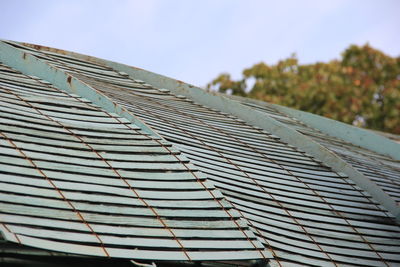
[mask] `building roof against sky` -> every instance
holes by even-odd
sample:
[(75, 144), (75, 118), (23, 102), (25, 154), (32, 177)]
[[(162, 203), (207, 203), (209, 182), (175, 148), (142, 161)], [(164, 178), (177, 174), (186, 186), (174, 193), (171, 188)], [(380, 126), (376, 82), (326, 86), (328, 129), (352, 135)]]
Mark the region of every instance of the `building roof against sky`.
[(370, 132), (317, 116), (258, 101), (211, 94), (191, 85), (136, 68), (70, 52), (34, 45), (3, 41), (0, 45), (0, 90), (1, 94), (0, 169), (0, 228), (7, 245), (18, 243), (44, 252), (55, 251), (68, 254), (159, 262), (164, 260), (184, 262), (199, 261), (241, 261), (258, 260), (274, 266), (286, 266), (292, 264), (335, 266), (347, 265), (386, 266), (400, 264), (400, 165), (399, 144)]
[(400, 3), (396, 0), (354, 0), (350, 1), (340, 0), (321, 1), (317, 0), (284, 0), (276, 1), (254, 0), (250, 1), (222, 0), (183, 1), (179, 0), (119, 0), (117, 5), (106, 0), (42, 0), (38, 1), (24, 0), (1, 0), (2, 15), (0, 19), (0, 38), (40, 44), (104, 58), (142, 68), (200, 86), (205, 86), (221, 72), (230, 73), (235, 80), (241, 78), (243, 70), (262, 60), (272, 65), (296, 52), (301, 65), (340, 58), (341, 52), (351, 44), (363, 45), (367, 43), (393, 57), (400, 56), (400, 36), (399, 32), (400, 24), (398, 13)]

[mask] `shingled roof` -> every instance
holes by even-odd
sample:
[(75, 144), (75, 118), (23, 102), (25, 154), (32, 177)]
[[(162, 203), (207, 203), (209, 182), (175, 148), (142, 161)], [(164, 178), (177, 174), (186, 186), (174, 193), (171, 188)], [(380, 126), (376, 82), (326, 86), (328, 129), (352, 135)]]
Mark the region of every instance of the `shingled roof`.
[(191, 85), (143, 70), (96, 58), (46, 47), (2, 40), (0, 47), (0, 227), (4, 241), (0, 248), (0, 261), (33, 264), (35, 260), (52, 264), (75, 260), (85, 264), (124, 264), (131, 260), (158, 264), (187, 264), (191, 263), (245, 265), (256, 263), (274, 266), (305, 265), (336, 266), (346, 265), (387, 266), (400, 264), (400, 145), (374, 133), (314, 115), (254, 100), (211, 94)]

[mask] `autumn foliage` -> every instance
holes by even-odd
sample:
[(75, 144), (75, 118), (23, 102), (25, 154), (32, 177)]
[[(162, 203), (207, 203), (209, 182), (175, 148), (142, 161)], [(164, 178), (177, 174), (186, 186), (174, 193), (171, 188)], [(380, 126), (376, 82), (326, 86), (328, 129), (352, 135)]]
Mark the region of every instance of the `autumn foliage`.
[[(353, 45), (343, 52), (340, 60), (334, 60), (327, 63), (318, 63), (306, 65), (300, 65), (295, 55), (280, 61), (275, 65), (268, 65), (262, 62), (257, 64), (243, 71), (243, 80), (232, 80), (229, 74), (222, 74), (212, 81), (207, 87), (223, 92), (254, 98), (272, 103), (280, 104), (360, 126), (383, 131), (400, 134), (400, 57), (392, 58), (366, 44), (361, 47)], [(250, 81), (252, 86), (248, 88)]]

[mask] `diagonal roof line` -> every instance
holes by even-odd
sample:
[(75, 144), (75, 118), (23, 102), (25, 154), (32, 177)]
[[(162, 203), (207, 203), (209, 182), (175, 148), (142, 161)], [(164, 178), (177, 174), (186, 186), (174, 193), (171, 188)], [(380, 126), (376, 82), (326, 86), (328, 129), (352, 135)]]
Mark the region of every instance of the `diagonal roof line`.
[[(49, 51), (67, 55), (97, 63), (103, 64), (116, 70), (128, 74), (131, 78), (138, 79), (157, 87), (170, 90), (173, 94), (185, 96), (200, 104), (234, 115), (250, 124), (261, 128), (277, 136), (287, 143), (294, 146), (320, 160), (327, 166), (331, 167), (334, 171), (345, 174), (357, 184), (361, 188), (366, 191), (377, 201), (396, 217), (397, 222), (400, 222), (400, 208), (392, 198), (388, 195), (372, 181), (338, 156), (310, 138), (270, 117), (266, 116), (261, 112), (246, 106), (236, 101), (223, 96), (219, 94), (210, 93), (198, 87), (161, 75), (148, 71), (123, 64), (101, 59), (72, 52), (42, 46), (23, 43), (21, 44), (35, 49)], [(50, 82), (56, 82), (53, 78)], [(0, 42), (0, 51), (2, 46)]]
[[(357, 184), (361, 188), (366, 191), (377, 201), (396, 217), (396, 221), (400, 222), (400, 208), (392, 198), (388, 195), (372, 181), (338, 156), (310, 138), (301, 134), (285, 125), (259, 111), (255, 110), (240, 103), (218, 94), (209, 93), (198, 87), (164, 76), (141, 69), (118, 63), (84, 55), (63, 51), (62, 53), (93, 62), (103, 64), (116, 70), (128, 74), (131, 78), (139, 79), (154, 86), (170, 90), (173, 94), (185, 96), (200, 104), (234, 115), (250, 124), (261, 128), (279, 137), (285, 142), (298, 148), (320, 160), (327, 166), (331, 167), (334, 171), (345, 174)], [(37, 49), (51, 51), (55, 51), (50, 48), (33, 46)]]
[(0, 41), (0, 60), (12, 67), (21, 71), (25, 74), (36, 76), (49, 82), (55, 85), (59, 88), (68, 92), (69, 93), (78, 95), (91, 101), (109, 112), (118, 114), (118, 115), (127, 119), (141, 128), (146, 133), (156, 139), (164, 139), (154, 131), (145, 123), (123, 107), (114, 102), (104, 95), (78, 79), (45, 63), (41, 60), (8, 44), (1, 40)]

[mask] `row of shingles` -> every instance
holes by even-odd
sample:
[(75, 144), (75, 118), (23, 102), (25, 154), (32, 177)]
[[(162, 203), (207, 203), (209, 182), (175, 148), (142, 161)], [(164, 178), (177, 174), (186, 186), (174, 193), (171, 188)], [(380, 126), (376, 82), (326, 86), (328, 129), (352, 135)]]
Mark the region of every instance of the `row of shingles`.
[[(191, 221), (192, 220), (194, 219), (190, 217), (196, 217), (202, 214), (202, 218), (207, 217), (213, 217), (219, 219), (224, 216), (220, 216), (220, 212), (216, 211), (205, 211), (200, 209), (196, 211), (196, 214), (190, 213), (188, 210), (192, 210), (192, 208), (197, 208), (195, 207), (190, 207), (186, 210), (184, 209), (177, 211), (168, 209), (168, 208), (164, 209), (160, 212), (162, 216), (175, 218), (176, 217), (189, 217)], [(207, 198), (202, 194), (196, 194), (199, 189), (198, 185), (195, 183), (185, 183), (185, 181), (181, 181), (178, 177), (186, 178), (187, 180), (187, 176), (183, 177), (182, 176), (183, 173), (179, 173), (175, 175), (172, 174), (166, 175), (171, 177), (172, 179), (176, 179), (176, 181), (170, 181), (169, 184), (170, 187), (166, 189), (170, 189), (172, 188), (176, 189), (174, 185), (180, 185), (180, 190), (192, 190), (190, 196), (195, 199), (198, 198), (207, 200)], [(165, 198), (165, 197), (169, 198), (173, 201), (174, 197), (175, 199), (174, 193), (179, 193), (179, 195), (177, 195), (177, 199), (185, 198), (191, 198), (180, 192), (167, 192), (166, 197), (162, 191), (159, 192), (156, 192), (157, 196), (152, 195), (152, 196), (147, 195), (148, 198), (161, 199)], [(161, 185), (160, 185), (162, 182), (151, 181), (153, 182), (146, 181), (143, 181), (141, 182), (135, 182), (135, 186), (142, 187), (143, 187), (145, 191), (147, 189), (157, 187), (157, 183), (161, 183), (158, 186), (163, 189), (167, 187), (165, 183)], [(122, 209), (120, 208), (115, 207), (115, 210), (119, 213), (117, 214), (123, 213), (121, 214), (128, 215), (137, 215), (138, 211), (141, 212), (140, 209), (134, 209), (130, 210), (131, 213), (133, 212), (133, 214), (125, 214), (124, 213), (128, 212), (129, 213), (129, 209), (127, 208)], [(112, 159), (112, 164), (124, 164), (124, 161), (119, 162), (120, 158), (116, 160), (115, 156), (121, 156), (124, 158), (121, 160), (126, 160), (127, 158), (131, 159), (135, 156), (133, 155), (125, 155), (121, 154), (123, 155), (115, 155)], [(145, 165), (147, 164), (145, 155), (137, 155), (136, 158), (141, 158), (139, 159), (142, 164), (139, 165)], [(85, 208), (90, 210), (92, 209), (99, 208), (99, 206), (96, 207), (85, 204), (79, 204), (81, 208), (85, 209)], [(156, 164), (152, 161), (152, 166), (157, 165), (162, 169), (164, 169), (168, 170), (169, 169), (164, 166), (159, 166), (165, 164), (162, 162), (156, 162)], [(224, 227), (224, 226), (229, 228), (229, 226), (219, 221), (214, 222), (218, 227)], [(171, 156), (167, 155), (165, 156), (154, 156), (152, 157), (156, 159), (162, 157), (170, 157), (169, 161), (171, 161), (171, 157)], [(198, 246), (189, 242), (186, 243), (188, 243), (188, 247), (193, 246), (198, 250)], [(207, 232), (206, 231), (200, 230), (192, 234), (199, 234), (201, 231), (203, 234)], [(59, 160), (56, 155), (52, 155), (52, 160), (56, 160), (55, 161)], [(99, 182), (94, 182), (94, 177), (92, 180), (90, 177), (90, 183), (91, 183), (95, 184)], [(229, 234), (226, 230), (227, 238), (234, 236), (234, 234), (229, 235)], [(182, 205), (186, 204), (184, 203), (175, 203), (175, 206)], [(159, 174), (158, 173), (159, 178), (163, 181), (163, 175)], [(214, 234), (223, 234), (222, 232), (217, 230)], [(185, 231), (185, 229), (182, 229), (183, 235), (190, 231)], [(208, 200), (205, 204), (205, 206), (211, 205), (210, 204)], [(84, 161), (86, 160), (81, 158), (82, 164), (85, 165)], [(35, 123), (40, 123), (36, 117), (35, 119)], [(113, 186), (117, 186), (115, 181), (112, 182)], [(189, 227), (193, 227), (192, 222), (189, 223)], [(179, 227), (184, 227), (183, 225), (179, 225), (179, 223), (177, 223), (178, 228)], [(102, 207), (102, 211), (103, 213), (106, 209)], [(148, 230), (144, 231), (143, 230), (142, 228), (142, 233), (146, 233), (147, 231)], [(105, 140), (101, 140), (100, 142), (103, 143), (103, 141), (107, 142), (109, 142)], [(66, 179), (63, 177), (57, 177), (60, 179)], [(201, 203), (197, 203), (198, 206), (201, 207)], [(151, 229), (149, 229), (148, 233), (152, 233)], [(112, 192), (116, 191), (118, 192), (117, 188), (116, 190), (111, 190)], [(146, 216), (148, 216), (148, 214), (144, 214), (147, 212), (142, 213)], [(104, 181), (100, 181), (102, 182), (100, 183), (104, 185)], [(23, 121), (22, 117), (18, 119)], [(129, 232), (134, 232), (135, 229), (134, 229)], [(58, 111), (52, 110), (53, 113)], [(189, 200), (188, 203), (185, 203), (191, 205)], [(17, 83), (21, 84), (21, 80)], [(81, 174), (78, 178), (82, 178)], [(71, 190), (71, 188), (67, 188), (67, 190)], [(218, 209), (218, 207), (214, 207), (214, 209)], [(213, 222), (209, 222), (211, 226)], [(129, 174), (129, 171), (124, 173)], [(214, 243), (213, 247), (217, 246)], [(61, 113), (58, 115), (62, 117)], [(124, 136), (124, 138), (129, 138), (126, 136)], [(97, 179), (97, 181), (102, 180), (101, 179)], [(211, 233), (207, 233), (209, 234), (213, 234), (211, 230)], [(166, 241), (165, 239), (164, 243), (168, 243)], [(156, 231), (152, 231), (154, 232), (157, 233), (157, 229)], [(79, 116), (80, 119), (83, 116)], [(23, 182), (27, 182), (25, 179)], [(144, 190), (143, 194), (146, 194)], [(164, 232), (159, 230), (158, 232)], [(158, 240), (156, 241), (160, 242), (162, 241)], [(120, 166), (119, 166), (117, 167), (124, 168)], [(38, 153), (36, 152), (36, 157)], [(90, 159), (92, 164), (92, 159)], [(143, 173), (147, 175), (149, 174), (145, 173)], [(154, 175), (157, 176), (157, 173)], [(104, 180), (108, 179), (104, 177), (105, 178)], [(100, 140), (96, 140), (97, 142)], [(32, 149), (32, 145), (30, 148)], [(141, 177), (140, 175), (139, 173), (139, 177)], [(77, 182), (76, 180), (75, 178), (75, 182)], [(76, 189), (76, 185), (74, 188)], [(211, 207), (207, 207), (205, 208), (209, 208)], [(120, 232), (121, 234), (124, 232)], [(107, 155), (110, 156), (111, 154)], [(45, 166), (42, 167), (46, 168)], [(70, 116), (70, 114), (67, 115)], [(33, 153), (30, 154), (33, 155)], [(109, 213), (109, 211), (106, 212)], [(106, 136), (109, 137), (111, 136)], [(152, 151), (155, 152), (157, 151)], [(39, 155), (42, 156), (44, 155)], [(84, 155), (87, 156), (89, 155)], [(194, 184), (195, 186), (192, 185)], [(187, 188), (190, 187), (192, 188)], [(202, 191), (204, 190), (199, 190)], [(173, 214), (170, 213), (172, 212)], [(196, 242), (191, 242), (194, 243)], [(219, 244), (221, 243), (220, 241)]]
[(367, 176), (398, 202), (400, 201), (400, 163), (386, 156), (378, 154), (363, 148), (358, 147), (334, 137), (329, 136), (309, 127), (295, 119), (282, 114), (271, 107), (261, 107), (255, 104), (251, 104), (254, 108), (258, 108), (271, 115), (276, 117), (277, 120), (292, 127), (303, 134), (308, 136), (337, 154), (347, 162), (349, 163), (362, 173)]
[[(63, 253), (56, 253), (30, 247), (22, 246), (21, 245), (9, 242), (0, 235), (0, 266), (36, 266), (47, 267), (48, 262), (44, 261), (40, 262), (39, 258), (48, 258), (52, 257), (53, 259), (57, 258), (54, 256), (68, 256)], [(60, 264), (56, 266), (61, 266)]]
[[(221, 197), (210, 189), (207, 184), (207, 188), (202, 180), (204, 179), (194, 172), (191, 173), (196, 176), (201, 185), (208, 191), (219, 204), (224, 211), (225, 209), (226, 214), (230, 216), (232, 221), (238, 228), (242, 230), (242, 236), (240, 237), (237, 236), (237, 232), (232, 235), (238, 240), (235, 241), (238, 245), (246, 243), (239, 239), (245, 239), (242, 237), (246, 237), (248, 243), (253, 245), (255, 249), (259, 251), (262, 248), (255, 242), (255, 238), (253, 234), (247, 231), (242, 222), (238, 221), (236, 216), (232, 216), (230, 211), (230, 207), (226, 205), (225, 201), (221, 201)], [(233, 255), (228, 250), (227, 257), (238, 257), (236, 258), (244, 257), (255, 257), (256, 253), (249, 253), (246, 255), (247, 252), (242, 253), (234, 253), (237, 255)], [(194, 237), (197, 237), (201, 239), (211, 238), (204, 236), (199, 236), (199, 233), (194, 233)], [(228, 249), (239, 249), (234, 247), (236, 245), (229, 245), (225, 243)], [(220, 242), (220, 244), (216, 245), (214, 244), (215, 248), (218, 249), (219, 245), (223, 246), (224, 242)], [(230, 233), (227, 230), (226, 237), (220, 237), (224, 239), (228, 238)], [(210, 259), (213, 257), (213, 253), (209, 252)], [(201, 253), (197, 253), (200, 255), (199, 257), (201, 258)], [(42, 57), (45, 61), (47, 59)], [(186, 164), (183, 162), (184, 166)], [(223, 255), (222, 253), (219, 254)], [(207, 256), (208, 255), (202, 255)]]
[[(140, 99), (135, 99), (136, 101), (131, 101), (137, 103), (142, 107), (146, 103), (138, 103), (138, 101), (140, 102)], [(157, 127), (159, 123), (159, 121), (156, 121), (154, 125), (154, 127)], [(143, 113), (143, 109), (139, 109), (141, 110), (137, 110), (138, 113)], [(95, 84), (96, 89), (97, 88), (102, 86), (99, 84)], [(204, 171), (206, 171), (211, 167), (207, 166)], [(173, 125), (173, 126), (175, 130), (177, 129), (176, 125)], [(145, 120), (151, 120), (150, 118), (146, 118), (144, 117)], [(126, 99), (126, 97), (121, 97), (122, 99)], [(184, 131), (186, 132), (190, 129), (186, 129)], [(187, 151), (188, 154), (190, 154), (190, 151)], [(171, 118), (175, 121), (177, 120), (173, 118)], [(191, 138), (193, 138), (193, 135), (191, 135)], [(154, 110), (154, 106), (150, 108), (153, 108)], [(114, 94), (113, 97), (116, 97)], [(159, 95), (156, 97), (160, 97)], [(198, 114), (196, 110), (195, 112)], [(157, 115), (158, 117), (160, 116), (158, 115)], [(167, 124), (166, 127), (168, 127)], [(171, 115), (170, 113), (169, 115)], [(210, 117), (209, 119), (211, 119)], [(192, 128), (191, 126), (190, 128)], [(235, 126), (236, 128), (236, 125)]]

